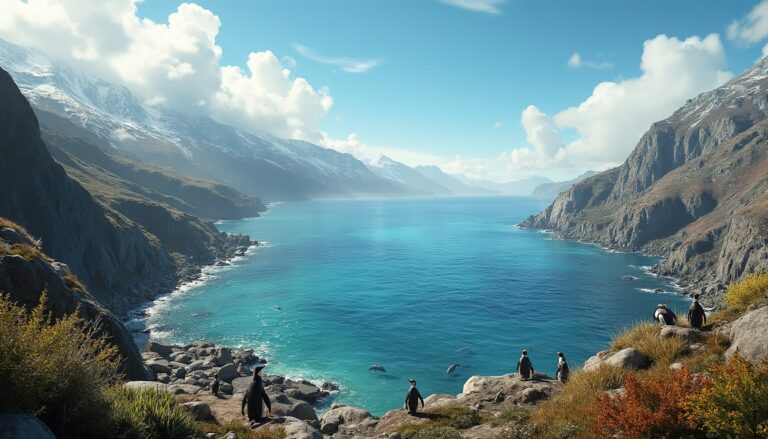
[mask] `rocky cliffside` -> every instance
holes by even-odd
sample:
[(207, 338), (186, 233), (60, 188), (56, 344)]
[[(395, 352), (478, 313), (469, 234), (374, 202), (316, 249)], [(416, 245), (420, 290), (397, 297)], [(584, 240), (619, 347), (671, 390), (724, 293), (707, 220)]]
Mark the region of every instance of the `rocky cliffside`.
[(53, 260), (39, 250), (37, 242), (23, 230), (0, 217), (0, 293), (8, 295), (10, 299), (31, 309), (37, 305), (43, 292), (47, 295), (47, 308), (54, 318), (77, 312), (85, 319), (90, 322), (98, 321), (109, 342), (117, 346), (122, 357), (121, 369), (129, 379), (145, 379), (152, 376), (150, 370), (146, 368), (130, 334), (119, 320), (111, 313), (100, 305), (71, 272), (68, 266)]
[(705, 293), (705, 301), (714, 304), (720, 303), (724, 285), (740, 278), (746, 273), (768, 269), (768, 172), (768, 92), (768, 59), (764, 59), (752, 69), (719, 88), (692, 99), (667, 119), (653, 124), (640, 140), (623, 165), (584, 180), (563, 193), (544, 211), (527, 219), (522, 226), (557, 230), (564, 238), (583, 240), (622, 250), (639, 250), (666, 257), (656, 268), (657, 273), (679, 277), (692, 291)]
[[(83, 185), (72, 179), (52, 157), (42, 139), (37, 119), (29, 104), (6, 72), (0, 71), (0, 158), (0, 214), (22, 225), (42, 241), (42, 248), (46, 253), (63, 262), (85, 283), (96, 298), (114, 312), (121, 314), (148, 299), (173, 289), (180, 279), (196, 270), (202, 264), (208, 264), (251, 242), (246, 236), (231, 237), (217, 232), (211, 224), (152, 199), (140, 193), (158, 192), (126, 180), (92, 163), (78, 162)], [(75, 170), (74, 164), (68, 169)]]

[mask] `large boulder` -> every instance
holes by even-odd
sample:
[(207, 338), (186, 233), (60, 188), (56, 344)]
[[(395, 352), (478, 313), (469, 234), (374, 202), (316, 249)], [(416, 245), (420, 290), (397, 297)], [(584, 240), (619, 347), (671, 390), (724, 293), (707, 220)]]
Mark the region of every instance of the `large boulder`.
[(679, 338), (688, 342), (693, 342), (697, 341), (700, 337), (702, 332), (697, 329), (693, 328), (687, 328), (676, 326), (668, 325), (661, 328), (659, 336), (661, 338)]
[(216, 365), (220, 367), (228, 364), (233, 363), (233, 359), (232, 354), (230, 349), (226, 347), (219, 347), (214, 351), (213, 355), (215, 359)]
[(164, 357), (169, 357), (173, 351), (174, 345), (155, 341), (148, 341), (147, 345), (145, 350), (149, 352), (154, 352)]
[(307, 421), (318, 420), (316, 412), (307, 402), (292, 398), (284, 394), (271, 394), (270, 397), (272, 404), (272, 413), (279, 416), (290, 416)]
[(56, 439), (56, 437), (44, 423), (37, 418), (31, 415), (18, 413), (0, 413), (0, 439)]
[(195, 385), (191, 384), (174, 384), (168, 386), (168, 391), (176, 395), (195, 395), (202, 390), (200, 386)]
[(768, 358), (768, 306), (750, 312), (744, 315), (735, 321), (730, 325), (729, 334), (732, 343), (725, 353), (729, 358), (735, 354), (745, 358), (756, 364), (760, 362), (764, 359)]
[(212, 418), (212, 413), (210, 407), (207, 403), (200, 401), (189, 401), (191, 402), (182, 403), (181, 406), (184, 410), (191, 414), (195, 419), (199, 421), (203, 421), (208, 420)]
[(222, 367), (218, 370), (219, 379), (223, 381), (230, 382), (239, 377), (236, 366), (232, 363), (228, 363)]
[(170, 375), (172, 371), (167, 360), (161, 359), (152, 359), (148, 361), (147, 360), (146, 364), (153, 372), (157, 374), (161, 374), (161, 373)]
[(285, 417), (283, 426), (285, 437), (287, 439), (323, 439), (323, 434), (319, 431), (301, 420), (294, 417)]
[(326, 413), (322, 418), (320, 430), (323, 434), (330, 435), (337, 433), (342, 425), (349, 429), (355, 425), (363, 423), (375, 419), (368, 411), (358, 408), (346, 406), (337, 406)]
[(638, 370), (646, 368), (651, 365), (651, 361), (648, 357), (638, 350), (633, 348), (626, 348), (614, 353), (609, 353), (601, 352), (587, 360), (584, 365), (584, 370), (594, 370), (603, 365), (624, 368), (634, 370)]
[[(560, 391), (562, 384), (558, 381), (541, 374), (535, 374), (533, 379), (523, 381), (520, 376), (515, 374), (501, 376), (474, 376), (469, 378), (465, 384), (462, 392), (455, 402), (472, 407), (477, 407), (486, 410), (500, 410), (508, 404), (536, 404), (541, 401)], [(446, 401), (445, 405), (451, 405)]]

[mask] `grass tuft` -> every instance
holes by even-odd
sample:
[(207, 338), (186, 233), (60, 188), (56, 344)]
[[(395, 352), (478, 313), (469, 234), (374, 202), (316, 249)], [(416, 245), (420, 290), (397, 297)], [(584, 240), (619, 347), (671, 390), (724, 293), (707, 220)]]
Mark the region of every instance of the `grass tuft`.
[(663, 366), (667, 366), (680, 357), (686, 347), (686, 342), (678, 337), (664, 338), (660, 338), (661, 325), (653, 323), (641, 323), (633, 327), (626, 329), (612, 340), (611, 346), (611, 350), (616, 351), (627, 348), (633, 348), (637, 349), (652, 360), (655, 365)]
[(768, 272), (748, 276), (743, 280), (729, 286), (725, 294), (724, 299), (725, 304), (730, 308), (738, 310), (744, 310), (754, 306), (764, 304), (768, 298)]
[(68, 287), (73, 290), (81, 292), (85, 292), (85, 287), (79, 279), (74, 275), (74, 274), (70, 273), (63, 276), (64, 279)]

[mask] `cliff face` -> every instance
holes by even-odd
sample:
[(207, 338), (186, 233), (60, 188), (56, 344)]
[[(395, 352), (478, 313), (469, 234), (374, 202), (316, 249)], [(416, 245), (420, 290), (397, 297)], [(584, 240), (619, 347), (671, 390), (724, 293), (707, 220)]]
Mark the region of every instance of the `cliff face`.
[(126, 303), (120, 298), (130, 294), (131, 289), (153, 289), (155, 284), (166, 285), (173, 284), (174, 265), (157, 243), (150, 240), (140, 228), (120, 215), (96, 202), (86, 190), (67, 176), (63, 168), (53, 160), (41, 139), (37, 120), (30, 106), (6, 72), (0, 69), (0, 93), (3, 103), (0, 110), (0, 180), (0, 214), (24, 226), (34, 235), (40, 238), (45, 252), (63, 261), (106, 302)]
[[(195, 212), (205, 209), (197, 197), (203, 191), (203, 200), (216, 199), (230, 207), (229, 213), (255, 213), (261, 206), (258, 200), (243, 196), (245, 208), (231, 199), (222, 201), (222, 187), (169, 174), (159, 179), (157, 168), (143, 168), (136, 161), (121, 160), (83, 139), (47, 131), (46, 136), (51, 142), (51, 148), (65, 165), (67, 170), (54, 160), (42, 139), (37, 119), (29, 104), (6, 72), (0, 70), (0, 155), (0, 214), (20, 224), (42, 240), (42, 248), (46, 253), (67, 264), (88, 287), (97, 299), (118, 315), (159, 294), (171, 291), (179, 281), (202, 265), (230, 255), (235, 248), (250, 245), (250, 240), (243, 236), (229, 236), (218, 232), (212, 224), (184, 211)], [(147, 180), (146, 186), (131, 180)]]
[[(7, 294), (12, 301), (23, 305), (30, 309), (37, 305), (43, 292), (47, 294), (47, 309), (54, 318), (73, 313), (77, 311), (81, 317), (90, 322), (98, 321), (107, 340), (118, 348), (122, 358), (121, 371), (130, 379), (146, 379), (152, 376), (146, 368), (129, 332), (115, 316), (100, 305), (95, 299), (72, 275), (68, 267), (51, 259), (39, 251), (37, 243), (17, 227), (0, 217), (0, 293)], [(19, 247), (23, 245), (24, 251), (18, 252)]]
[(721, 87), (692, 99), (669, 118), (652, 125), (622, 166), (584, 180), (562, 194), (544, 211), (527, 219), (522, 226), (558, 230), (565, 238), (583, 240), (622, 250), (640, 250), (667, 257), (656, 269), (657, 273), (679, 277), (693, 289), (704, 294), (710, 303), (719, 303), (724, 285), (740, 278), (746, 273), (768, 268), (767, 224), (768, 216), (768, 123), (765, 116), (768, 109), (768, 62), (767, 58), (744, 74)]

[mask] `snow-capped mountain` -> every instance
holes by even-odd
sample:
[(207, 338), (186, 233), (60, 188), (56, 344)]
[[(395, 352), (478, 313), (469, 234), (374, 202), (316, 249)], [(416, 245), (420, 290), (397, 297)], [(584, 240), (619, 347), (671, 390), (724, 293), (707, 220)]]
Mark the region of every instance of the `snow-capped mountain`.
[(384, 155), (379, 154), (375, 157), (367, 161), (369, 168), (375, 173), (380, 176), (397, 182), (420, 191), (424, 194), (441, 195), (454, 195), (453, 191), (430, 179), (414, 169), (392, 159)]
[(425, 177), (437, 183), (453, 192), (454, 195), (487, 195), (500, 194), (500, 192), (466, 184), (458, 178), (446, 173), (438, 167), (433, 165), (428, 166), (416, 166), (414, 169)]
[[(264, 133), (248, 132), (218, 122), (206, 116), (182, 113), (145, 105), (125, 87), (90, 77), (66, 65), (53, 62), (40, 53), (0, 40), (0, 67), (8, 71), (43, 120), (47, 111), (67, 119), (88, 132), (91, 138), (144, 161), (173, 168), (182, 173), (223, 182), (244, 192), (271, 201), (330, 197), (391, 196), (414, 195), (434, 192), (408, 186), (406, 180), (383, 176), (352, 156), (302, 141), (281, 139)], [(69, 134), (83, 136), (83, 131)]]

